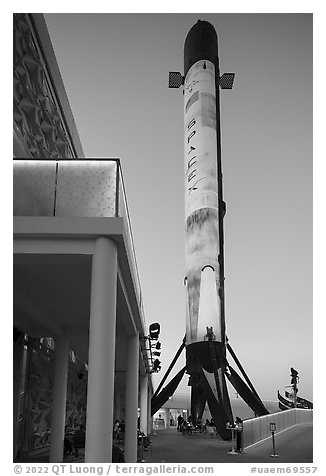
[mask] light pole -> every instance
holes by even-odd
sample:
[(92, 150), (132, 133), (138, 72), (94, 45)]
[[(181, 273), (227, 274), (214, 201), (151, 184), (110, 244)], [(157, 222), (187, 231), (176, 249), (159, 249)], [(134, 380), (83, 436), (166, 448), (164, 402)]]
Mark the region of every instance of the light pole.
[(269, 456), (276, 458), (280, 456), (275, 453), (275, 438), (274, 433), (276, 429), (276, 424), (274, 423), (270, 423), (269, 426), (270, 430), (272, 434), (273, 453), (273, 454)]

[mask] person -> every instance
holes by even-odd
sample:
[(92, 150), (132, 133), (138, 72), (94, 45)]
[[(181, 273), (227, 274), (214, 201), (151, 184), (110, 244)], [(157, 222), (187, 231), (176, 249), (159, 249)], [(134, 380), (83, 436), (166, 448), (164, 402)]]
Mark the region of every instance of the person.
[(207, 434), (211, 437), (214, 437), (215, 435), (214, 422), (212, 418), (209, 422), (208, 418), (206, 421), (206, 430)]
[(142, 430), (138, 429), (137, 432), (137, 437), (138, 445), (142, 446), (146, 452), (151, 442), (151, 441), (148, 437)]
[(204, 424), (203, 422), (202, 429), (205, 434), (207, 433), (207, 428), (209, 424), (209, 420), (207, 418)]
[(124, 455), (123, 450), (116, 445), (113, 445), (112, 448), (112, 462), (115, 463), (125, 463)]
[(64, 436), (64, 456), (72, 454), (73, 450), (71, 442), (67, 436)]
[(119, 435), (121, 439), (124, 439), (125, 429), (125, 424), (124, 420), (121, 420), (120, 424), (119, 425)]
[(79, 455), (79, 449), (81, 448), (85, 448), (85, 427), (82, 423), (74, 433), (73, 438), (73, 445), (75, 452), (75, 457), (78, 457)]
[(113, 431), (113, 439), (118, 439), (119, 430), (119, 426), (120, 424), (118, 419), (116, 419), (114, 424)]
[(182, 435), (185, 435), (188, 430), (188, 424), (187, 422), (183, 417), (182, 420), (180, 427), (180, 430)]
[(72, 454), (73, 450), (72, 444), (70, 439), (69, 436), (69, 427), (65, 426), (64, 444), (64, 456)]
[(177, 423), (178, 423), (177, 427), (177, 431), (181, 432), (181, 425), (183, 421), (183, 418), (180, 414), (177, 419)]
[(236, 441), (236, 451), (240, 453), (242, 452), (242, 441), (243, 423), (241, 419), (242, 418), (236, 417), (235, 422)]
[(196, 432), (202, 432), (203, 428), (202, 422), (200, 418), (196, 418), (198, 419), (194, 419), (192, 425), (192, 430)]

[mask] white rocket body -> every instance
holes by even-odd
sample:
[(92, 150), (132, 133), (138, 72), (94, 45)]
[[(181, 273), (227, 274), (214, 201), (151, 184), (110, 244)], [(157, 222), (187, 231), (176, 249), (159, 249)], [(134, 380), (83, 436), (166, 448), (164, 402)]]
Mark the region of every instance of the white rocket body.
[(207, 327), (212, 328), (217, 342), (222, 340), (221, 318), (221, 306), (219, 292), (219, 231), (218, 207), (217, 150), (216, 106), (215, 65), (209, 60), (200, 60), (193, 64), (187, 72), (184, 83), (184, 141), (185, 175), (185, 209), (186, 231), (186, 260), (187, 312), (186, 341), (187, 345), (207, 340)]

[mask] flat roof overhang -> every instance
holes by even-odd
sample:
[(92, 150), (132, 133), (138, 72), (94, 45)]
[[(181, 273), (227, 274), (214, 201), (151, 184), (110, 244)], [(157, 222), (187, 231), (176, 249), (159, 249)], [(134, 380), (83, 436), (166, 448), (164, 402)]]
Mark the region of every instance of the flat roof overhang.
[[(118, 257), (116, 333), (116, 372), (124, 372), (126, 368), (126, 353), (128, 336), (133, 335), (138, 330), (140, 337), (144, 337), (144, 323), (141, 299), (133, 270), (134, 266), (129, 248), (130, 244), (123, 217), (100, 218), (96, 217), (25, 217), (14, 216), (13, 221), (14, 242), (13, 247), (14, 281), (13, 285), (14, 299), (14, 315), (13, 324), (20, 330), (34, 337), (55, 337), (61, 334), (68, 335), (72, 348), (87, 364), (88, 356), (88, 341), (90, 306), (90, 290), (92, 258), (95, 240), (103, 235), (117, 243)], [(140, 351), (140, 373), (145, 374), (144, 360)]]

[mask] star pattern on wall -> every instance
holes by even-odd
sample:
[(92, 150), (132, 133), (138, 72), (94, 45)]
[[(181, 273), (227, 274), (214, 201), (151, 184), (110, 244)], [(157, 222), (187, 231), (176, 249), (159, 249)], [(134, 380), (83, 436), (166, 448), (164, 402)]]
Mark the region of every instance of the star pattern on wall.
[(50, 85), (50, 77), (46, 71), (46, 65), (38, 50), (34, 40), (29, 22), (26, 14), (14, 14), (14, 38), (13, 79), (13, 117), (22, 139), (24, 147), (33, 158), (74, 158), (72, 149), (64, 123), (55, 101), (53, 89)]
[[(29, 357), (27, 360), (26, 375), (27, 377), (25, 391), (24, 406), (21, 417), (19, 421), (19, 446), (23, 452), (29, 453), (33, 450), (49, 445), (51, 436), (51, 415), (53, 399), (53, 391), (54, 359), (55, 347), (53, 339), (49, 338), (42, 338), (40, 339), (28, 337), (28, 349)], [(65, 424), (71, 428), (73, 428), (82, 423), (85, 424), (85, 420), (87, 399), (87, 367), (72, 351), (69, 353), (68, 366), (67, 393), (66, 404), (66, 419)]]

